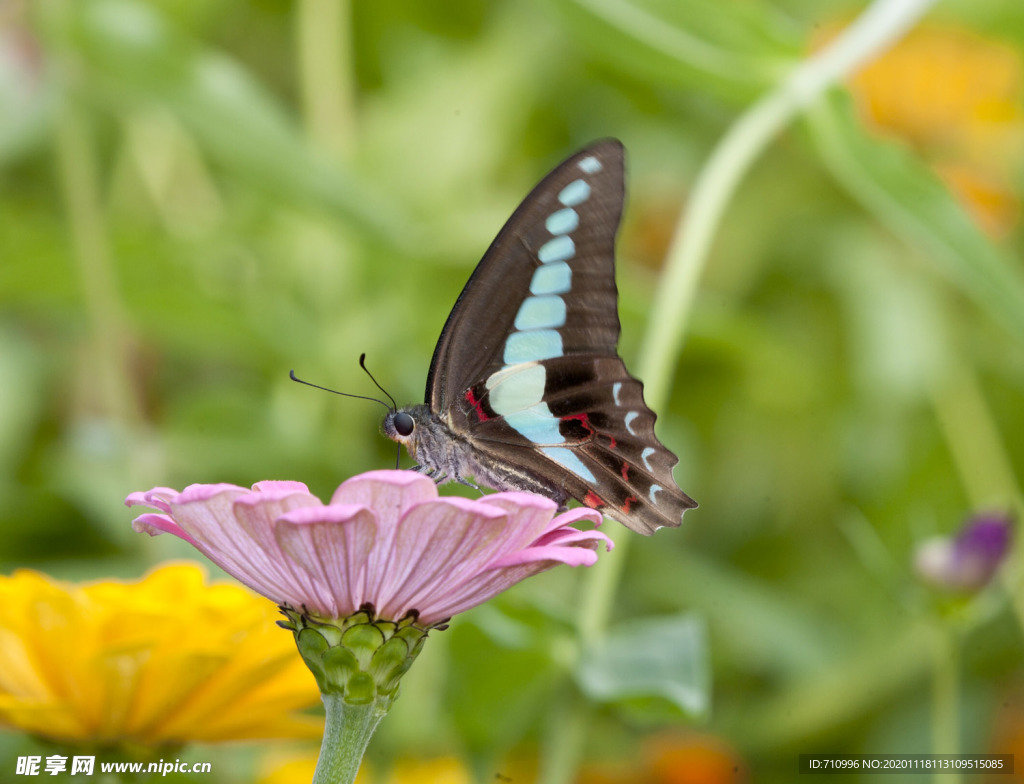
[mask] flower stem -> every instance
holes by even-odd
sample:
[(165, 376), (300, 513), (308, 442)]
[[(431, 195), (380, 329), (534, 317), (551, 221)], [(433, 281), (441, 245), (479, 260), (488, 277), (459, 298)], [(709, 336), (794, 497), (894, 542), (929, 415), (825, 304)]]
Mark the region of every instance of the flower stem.
[[(663, 409), (669, 393), (697, 287), (715, 232), (731, 197), (749, 166), (796, 114), (820, 96), (828, 88), (890, 45), (915, 23), (936, 0), (877, 0), (824, 50), (798, 64), (781, 83), (740, 117), (717, 146), (697, 181), (689, 204), (681, 218), (667, 256), (665, 271), (655, 299), (641, 351), (638, 370), (645, 383), (645, 396), (652, 410)], [(603, 559), (588, 574), (579, 629), (582, 645), (592, 645), (603, 636), (609, 620), (625, 562), (627, 537), (618, 539), (616, 557)], [(576, 745), (575, 754), (565, 750), (568, 759), (578, 758), (581, 739), (575, 725), (565, 725), (556, 741)], [(648, 25), (620, 28), (657, 49), (657, 43), (645, 39), (642, 30), (653, 29)], [(544, 784), (560, 784), (571, 780), (573, 772), (561, 772), (557, 778), (553, 770)]]
[(118, 290), (114, 260), (107, 237), (105, 217), (100, 195), (100, 177), (96, 153), (89, 134), (87, 119), (72, 96), (64, 101), (56, 121), (55, 146), (56, 167), (63, 192), (75, 261), (87, 320), (91, 354), (88, 381), (95, 384), (94, 393), (104, 415), (116, 424), (135, 425), (138, 419), (138, 408), (127, 373), (128, 342), (125, 316)]
[(386, 712), (376, 701), (364, 704), (347, 704), (341, 694), (322, 694), (326, 715), (326, 722), (320, 754), (313, 779), (313, 784), (351, 784), (355, 781), (363, 755), (376, 728)]
[(574, 781), (587, 734), (591, 721), (591, 712), (582, 695), (567, 685), (560, 697), (554, 703), (548, 718), (548, 724), (536, 784), (561, 784)]
[(310, 138), (320, 148), (341, 157), (350, 152), (355, 142), (355, 79), (352, 71), (351, 20), (351, 8), (348, 0), (301, 0), (296, 7), (296, 42), (303, 109)]
[[(932, 711), (933, 752), (937, 754), (957, 754), (959, 749), (959, 661), (957, 632), (947, 624), (940, 621), (937, 631), (938, 640), (934, 646), (932, 693), (933, 698)], [(960, 784), (962, 778), (959, 772), (944, 770), (935, 774), (934, 778), (937, 784)]]
[[(1019, 517), (1024, 516), (1024, 496), (1015, 478), (1014, 470), (995, 418), (985, 398), (971, 362), (961, 354), (953, 354), (947, 363), (945, 376), (932, 382), (930, 388), (932, 403), (939, 426), (958, 471), (970, 506), (976, 510), (1001, 507), (1012, 509)], [(1024, 551), (1024, 544), (1015, 536), (1014, 553), (1001, 568), (1001, 577), (1020, 628), (1024, 629), (1024, 566), (1021, 555)]]
[(679, 223), (668, 252), (663, 282), (659, 286), (637, 368), (645, 383), (645, 395), (652, 409), (660, 410), (667, 397), (699, 279), (705, 265), (713, 236), (735, 189), (754, 160), (797, 113), (809, 105), (829, 87), (877, 55), (910, 28), (936, 0), (877, 0), (826, 48), (797, 65), (778, 87), (757, 102), (734, 124), (718, 144), (696, 182), (690, 202)]
[[(698, 281), (703, 270), (712, 239), (726, 207), (743, 174), (781, 129), (800, 111), (836, 82), (897, 40), (936, 0), (877, 0), (825, 49), (796, 66), (777, 88), (765, 96), (740, 117), (717, 146), (697, 180), (689, 206), (683, 213), (668, 253), (663, 283), (659, 286), (641, 350), (637, 374), (644, 379), (647, 402), (654, 411), (665, 407)], [(582, 613), (581, 636), (589, 641), (600, 637), (609, 617), (625, 557), (626, 537), (617, 543), (616, 557), (601, 560), (587, 575), (589, 584)]]

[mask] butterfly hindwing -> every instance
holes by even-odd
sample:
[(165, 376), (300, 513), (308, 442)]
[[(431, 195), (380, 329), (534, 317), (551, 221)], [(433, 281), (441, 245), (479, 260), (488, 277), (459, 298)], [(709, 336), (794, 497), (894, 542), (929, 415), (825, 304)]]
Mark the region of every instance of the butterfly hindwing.
[(678, 459), (657, 440), (654, 431), (655, 414), (644, 404), (641, 383), (629, 375), (619, 357), (570, 355), (538, 362), (545, 372), (544, 411), (538, 412), (529, 397), (515, 404), (506, 399), (500, 407), (506, 411), (500, 415), (491, 404), (491, 398), (520, 374), (531, 372), (531, 365), (516, 365), (502, 372), (509, 379), (489, 389), (486, 381), (472, 386), (451, 415), (455, 430), (470, 433), (476, 448), (510, 459), (509, 447), (516, 445), (515, 459), (539, 475), (552, 474), (552, 462), (560, 469), (559, 485), (569, 495), (642, 533), (651, 533), (659, 527), (678, 525), (684, 511), (697, 504), (678, 488), (671, 473)]

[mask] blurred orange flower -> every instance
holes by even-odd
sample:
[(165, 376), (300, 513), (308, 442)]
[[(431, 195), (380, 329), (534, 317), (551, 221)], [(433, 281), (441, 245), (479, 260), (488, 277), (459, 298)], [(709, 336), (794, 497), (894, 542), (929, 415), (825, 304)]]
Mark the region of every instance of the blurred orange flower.
[(638, 758), (621, 765), (591, 765), (583, 771), (577, 780), (578, 784), (746, 784), (750, 779), (745, 765), (735, 750), (718, 737), (707, 734), (670, 732), (652, 738), (644, 747)]
[(180, 564), (158, 568), (137, 582), (103, 581), (85, 585), (65, 583), (27, 569), (0, 578), (0, 725), (52, 740), (110, 747), (179, 745), (191, 741), (211, 742), (263, 738), (316, 738), (322, 731), (322, 719), (297, 713), (320, 702), (316, 684), (295, 649), (293, 637), (275, 626), (276, 608), (266, 600), (234, 585), (210, 585), (198, 565)]
[(905, 139), (918, 148), (988, 233), (998, 236), (1008, 233), (1018, 218), (1019, 198), (1013, 187), (1024, 165), (1024, 68), (1020, 54), (1011, 47), (965, 30), (933, 26), (917, 29), (853, 77), (850, 86), (863, 115), (872, 126)]
[(679, 735), (673, 734), (657, 737), (648, 744), (646, 755), (651, 773), (651, 781), (657, 784), (740, 784), (749, 780), (745, 768), (735, 751), (723, 741), (715, 736), (695, 733)]

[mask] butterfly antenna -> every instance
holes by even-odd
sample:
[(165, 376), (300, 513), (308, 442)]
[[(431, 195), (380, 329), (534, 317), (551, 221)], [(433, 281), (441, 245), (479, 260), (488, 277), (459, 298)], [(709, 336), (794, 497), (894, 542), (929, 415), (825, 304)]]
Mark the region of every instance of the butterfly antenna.
[(397, 403), (393, 397), (384, 389), (366, 367), (365, 362), (366, 353), (361, 353), (359, 363), (361, 367), (366, 373), (377, 388), (390, 399), (393, 404), (391, 410), (397, 410)]
[(371, 397), (341, 392), (302, 380), (296, 376), (294, 370), (290, 370), (289, 376), (293, 381), (325, 391), (342, 396), (346, 396), (352, 398), (369, 400), (380, 404), (390, 411), (393, 409), (385, 402), (379, 399)]

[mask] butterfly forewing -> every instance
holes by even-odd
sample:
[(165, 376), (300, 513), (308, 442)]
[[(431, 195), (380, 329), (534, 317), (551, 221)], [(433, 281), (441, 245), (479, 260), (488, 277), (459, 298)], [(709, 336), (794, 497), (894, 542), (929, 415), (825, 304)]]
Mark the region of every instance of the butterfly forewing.
[(527, 197), (499, 233), (470, 278), (447, 321), (433, 356), (425, 396), (430, 410), (460, 443), (468, 443), (478, 464), (513, 468), (505, 475), (535, 478), (523, 487), (545, 487), (560, 498), (572, 497), (647, 535), (662, 526), (679, 526), (683, 512), (697, 505), (677, 487), (671, 474), (677, 458), (660, 444), (654, 433), (655, 414), (644, 404), (641, 383), (629, 375), (617, 352), (619, 329), (613, 248), (624, 199), (624, 154), (620, 142), (608, 140), (590, 146), (559, 165)]
[[(435, 350), (427, 380), (426, 401), (434, 412), (443, 414), (472, 384), (509, 363), (504, 360), (529, 356), (531, 346), (549, 354), (557, 348), (550, 331), (558, 331), (562, 353), (615, 353), (619, 332), (614, 266), (614, 240), (621, 214), (624, 193), (622, 144), (612, 139), (595, 144), (565, 161), (538, 184), (502, 228), (460, 294)], [(526, 327), (558, 323), (561, 307), (565, 308), (565, 323), (555, 328), (517, 329), (517, 322)], [(507, 338), (514, 332), (520, 333), (509, 348)]]

